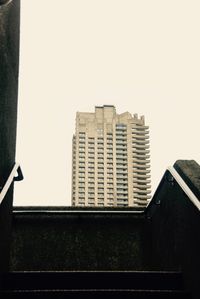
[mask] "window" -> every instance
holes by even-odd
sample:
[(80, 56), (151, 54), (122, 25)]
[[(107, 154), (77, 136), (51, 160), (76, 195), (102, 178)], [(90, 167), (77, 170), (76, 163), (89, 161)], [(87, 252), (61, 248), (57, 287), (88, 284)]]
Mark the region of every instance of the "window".
[(83, 136), (81, 137), (85, 136), (85, 132), (79, 132), (79, 136)]

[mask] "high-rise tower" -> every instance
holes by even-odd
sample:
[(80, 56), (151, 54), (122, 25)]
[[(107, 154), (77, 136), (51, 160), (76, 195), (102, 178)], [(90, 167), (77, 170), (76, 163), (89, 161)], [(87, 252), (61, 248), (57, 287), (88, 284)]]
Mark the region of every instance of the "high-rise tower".
[(128, 112), (117, 114), (114, 106), (106, 105), (95, 107), (95, 113), (77, 112), (76, 119), (76, 131), (73, 137), (73, 152), (72, 175), (72, 206), (115, 206), (119, 207), (134, 206), (139, 206), (143, 207), (147, 205), (148, 199), (150, 199), (150, 169), (149, 128), (145, 124), (144, 116), (138, 118), (137, 114), (132, 115)]

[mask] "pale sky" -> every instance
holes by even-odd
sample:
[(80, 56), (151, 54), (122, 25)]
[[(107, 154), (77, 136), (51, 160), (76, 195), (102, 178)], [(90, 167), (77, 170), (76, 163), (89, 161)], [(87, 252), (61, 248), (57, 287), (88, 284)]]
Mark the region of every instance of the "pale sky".
[(71, 140), (75, 127), (75, 111), (94, 112), (94, 105), (115, 104), (118, 114), (127, 111), (145, 116), (146, 124), (150, 126), (152, 194), (157, 186), (167, 166), (172, 165), (178, 159), (194, 159), (200, 164), (200, 147), (199, 128), (200, 100), (200, 1), (168, 0), (139, 0), (21, 0), (21, 44), (18, 122), (17, 160), (21, 165), (25, 177), (24, 181), (15, 184), (15, 205), (71, 205)]

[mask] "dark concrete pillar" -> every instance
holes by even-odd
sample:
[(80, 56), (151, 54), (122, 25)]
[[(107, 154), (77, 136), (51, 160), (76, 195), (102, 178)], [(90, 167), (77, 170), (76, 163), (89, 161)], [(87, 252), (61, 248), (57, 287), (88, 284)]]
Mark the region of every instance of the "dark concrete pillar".
[[(19, 55), (19, 27), (20, 5), (20, 0), (0, 0), (0, 186), (4, 185), (14, 164), (15, 160), (16, 136), (17, 112), (18, 75)], [(4, 199), (3, 203), (0, 206), (0, 271), (7, 271), (9, 262), (9, 243), (11, 227), (11, 216), (13, 192), (13, 186), (12, 186)]]

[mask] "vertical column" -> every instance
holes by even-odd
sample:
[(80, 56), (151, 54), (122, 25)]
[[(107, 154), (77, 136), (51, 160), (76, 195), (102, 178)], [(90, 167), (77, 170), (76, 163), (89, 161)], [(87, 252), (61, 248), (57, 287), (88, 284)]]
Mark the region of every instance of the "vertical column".
[(114, 206), (117, 206), (117, 179), (116, 162), (116, 119), (114, 119), (113, 122), (113, 192)]
[(72, 190), (71, 195), (71, 202), (72, 206), (75, 206), (76, 194), (76, 185), (78, 182), (76, 180), (76, 139), (75, 135), (73, 135), (72, 142), (72, 182), (71, 186)]
[[(19, 45), (19, 30), (20, 8), (20, 0), (14, 0), (8, 3), (5, 1), (0, 1), (0, 186), (4, 185), (9, 174), (15, 162), (16, 138), (17, 110), (18, 84)], [(4, 199), (0, 207), (0, 271), (7, 271), (9, 266), (9, 255), (10, 246), (11, 224), (12, 208), (13, 194), (13, 188), (11, 187)]]
[(133, 171), (132, 164), (132, 132), (131, 123), (128, 123), (127, 128), (127, 162), (128, 180), (128, 206), (133, 206), (133, 174), (132, 176)]
[(107, 162), (107, 131), (106, 124), (107, 126), (106, 119), (104, 119), (103, 128), (104, 126), (103, 131), (103, 138), (104, 154), (104, 206), (107, 206), (107, 175), (108, 171)]
[(95, 149), (95, 161), (94, 159), (95, 166), (95, 186), (94, 184), (95, 190), (94, 188), (95, 196), (95, 206), (98, 206), (98, 162), (97, 147), (97, 130), (95, 126), (95, 130), (94, 134), (95, 138), (94, 137)]
[[(79, 141), (78, 143), (79, 135), (79, 131), (77, 127), (76, 127), (75, 148), (76, 148), (75, 151), (75, 180), (76, 184), (75, 182), (75, 205), (76, 207), (79, 203), (79, 196), (78, 192), (79, 184), (79, 174), (78, 170), (79, 158)], [(76, 125), (77, 126), (77, 122)]]
[(85, 206), (88, 206), (88, 184), (89, 166), (88, 161), (89, 163), (88, 152), (88, 134), (87, 129), (86, 127), (85, 142)]

